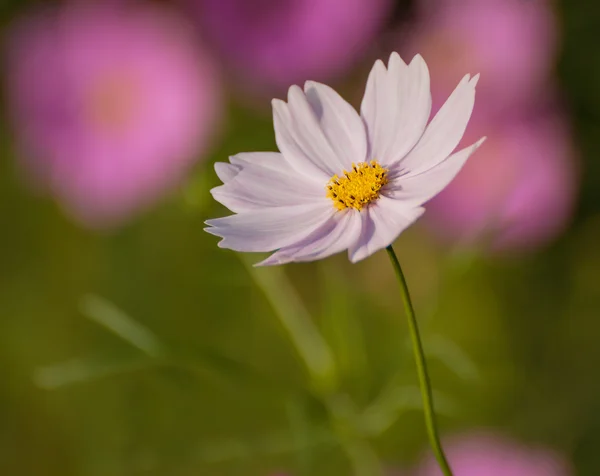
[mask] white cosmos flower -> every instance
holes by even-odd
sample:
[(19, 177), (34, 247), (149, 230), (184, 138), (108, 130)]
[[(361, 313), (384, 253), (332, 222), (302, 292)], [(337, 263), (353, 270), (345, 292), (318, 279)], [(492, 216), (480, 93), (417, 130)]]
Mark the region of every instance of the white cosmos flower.
[(389, 245), (424, 212), (422, 205), (445, 188), (485, 138), (462, 150), (452, 153), (462, 137), (472, 112), (478, 76), (465, 76), (430, 123), (431, 99), (428, 67), (419, 54), (407, 65), (397, 53), (392, 53), (387, 69), (379, 59), (371, 70), (359, 114), (329, 86), (310, 81), (306, 82), (303, 90), (295, 85), (289, 89), (287, 102), (273, 99), (274, 128), (279, 152), (250, 152), (232, 156), (229, 163), (216, 163), (215, 169), (223, 184), (211, 190), (213, 197), (236, 214), (207, 221), (206, 231), (222, 238), (218, 246), (244, 252), (276, 251), (259, 265), (268, 265), (317, 260), (347, 249), (350, 261), (356, 262)]

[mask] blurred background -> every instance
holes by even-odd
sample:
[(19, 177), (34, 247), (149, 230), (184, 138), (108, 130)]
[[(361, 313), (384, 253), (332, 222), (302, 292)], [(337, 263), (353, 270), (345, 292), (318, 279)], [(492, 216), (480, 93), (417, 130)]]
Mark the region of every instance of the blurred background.
[(407, 61), (419, 51), (430, 67), (434, 108), (440, 105), (465, 73), (481, 73), (475, 109), (464, 143), (485, 135), (489, 138), (448, 189), (430, 203), (423, 218), (394, 244), (409, 280), (430, 364), (442, 432), (457, 476), (596, 476), (600, 465), (600, 246), (600, 6), (585, 0), (279, 0), (50, 1), (0, 0), (1, 75), (0, 156), (0, 474), (9, 476), (240, 475), (249, 476), (438, 475), (430, 461), (410, 345), (395, 278), (384, 252), (352, 266), (344, 254), (316, 263), (263, 269), (251, 268), (263, 255), (242, 255), (216, 248), (217, 239), (203, 232), (203, 220), (229, 213), (208, 194), (219, 183), (212, 164), (241, 151), (276, 150), (269, 106), (272, 97), (284, 98), (288, 87), (309, 79), (327, 82), (358, 107), (372, 62), (397, 50)]

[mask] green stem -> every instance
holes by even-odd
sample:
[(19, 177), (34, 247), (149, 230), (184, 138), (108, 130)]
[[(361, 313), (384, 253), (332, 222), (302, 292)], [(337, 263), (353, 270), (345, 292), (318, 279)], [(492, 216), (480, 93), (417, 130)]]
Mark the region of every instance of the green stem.
[(420, 337), (416, 317), (412, 304), (406, 280), (397, 257), (391, 245), (386, 248), (393, 267), (398, 279), (405, 310), (408, 320), (408, 325), (414, 353), (419, 381), (423, 402), (425, 422), (430, 443), (437, 461), (445, 476), (452, 476), (452, 472), (449, 465), (443, 450), (438, 433), (435, 415), (432, 390), (422, 343)]

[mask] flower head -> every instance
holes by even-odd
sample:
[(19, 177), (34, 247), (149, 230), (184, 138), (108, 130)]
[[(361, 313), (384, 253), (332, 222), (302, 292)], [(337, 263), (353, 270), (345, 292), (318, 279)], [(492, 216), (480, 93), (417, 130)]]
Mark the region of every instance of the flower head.
[(464, 167), (453, 182), (428, 205), (429, 212), (426, 221), (433, 231), (444, 238), (464, 245), (485, 244), (493, 251), (524, 250), (538, 247), (553, 239), (564, 230), (573, 212), (577, 187), (577, 168), (569, 131), (564, 119), (555, 111), (543, 108), (542, 113), (534, 112), (520, 113), (506, 118), (500, 122), (486, 122), (486, 129), (495, 131), (485, 148)]
[(108, 5), (90, 4), (66, 5), (58, 9), (40, 12), (16, 24), (9, 39), (8, 86), (11, 109), (21, 154), (26, 161), (27, 170), (55, 195), (75, 218), (91, 227), (105, 227), (119, 224), (136, 212), (148, 206), (177, 183), (209, 144), (219, 115), (219, 85), (210, 59), (197, 44), (184, 23), (164, 8), (145, 6), (121, 6), (109, 3)]
[(388, 68), (380, 61), (376, 62), (370, 74), (359, 114), (332, 89), (316, 82), (307, 82), (303, 90), (296, 86), (289, 88), (288, 102), (273, 100), (275, 136), (280, 153), (270, 152), (242, 153), (230, 158), (230, 163), (216, 163), (216, 171), (224, 184), (212, 190), (213, 197), (236, 214), (227, 217), (209, 220), (207, 231), (222, 238), (218, 246), (239, 251), (277, 251), (260, 264), (267, 265), (316, 260), (347, 249), (351, 262), (356, 262), (389, 245), (424, 212), (422, 205), (443, 189), (452, 179), (483, 140), (452, 154), (462, 137), (474, 105), (475, 87), (478, 77), (465, 76), (429, 125), (431, 102), (428, 68), (419, 54), (408, 65), (394, 52), (390, 58)]
[(338, 77), (364, 55), (378, 32), (382, 27), (394, 3), (388, 0), (180, 0), (190, 5), (202, 31), (220, 53), (230, 67), (242, 73), (245, 82), (262, 89), (282, 89), (310, 78), (324, 80)]
[[(525, 446), (501, 436), (485, 432), (480, 432), (461, 436), (449, 441), (446, 447), (451, 465), (456, 474), (463, 476), (571, 476), (573, 472), (568, 463), (560, 456), (545, 448)], [(413, 474), (417, 476), (442, 476), (434, 457), (427, 457)]]
[(544, 0), (524, 1), (520, 0), (417, 0), (417, 18), (420, 23), (407, 38), (403, 39), (402, 48), (408, 53), (419, 51), (427, 57), (432, 74), (432, 85), (434, 108), (466, 70), (478, 70), (484, 78), (478, 87), (478, 103), (485, 102), (487, 111), (492, 109), (496, 112), (509, 111), (544, 95), (547, 89), (548, 77), (554, 65), (558, 43), (557, 24), (550, 1)]

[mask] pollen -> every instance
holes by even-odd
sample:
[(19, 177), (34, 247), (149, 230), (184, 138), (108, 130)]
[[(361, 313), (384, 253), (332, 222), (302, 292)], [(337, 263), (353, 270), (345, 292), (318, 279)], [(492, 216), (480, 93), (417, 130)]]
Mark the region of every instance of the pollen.
[(360, 210), (371, 202), (379, 198), (380, 191), (383, 186), (388, 183), (387, 174), (388, 170), (380, 166), (378, 162), (373, 160), (369, 163), (363, 162), (355, 164), (353, 162), (351, 171), (344, 171), (340, 176), (334, 175), (326, 185), (327, 197), (331, 198), (335, 207), (340, 210), (351, 207)]

